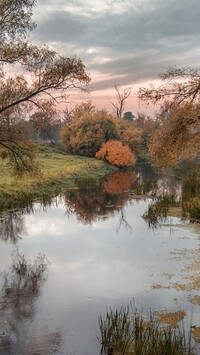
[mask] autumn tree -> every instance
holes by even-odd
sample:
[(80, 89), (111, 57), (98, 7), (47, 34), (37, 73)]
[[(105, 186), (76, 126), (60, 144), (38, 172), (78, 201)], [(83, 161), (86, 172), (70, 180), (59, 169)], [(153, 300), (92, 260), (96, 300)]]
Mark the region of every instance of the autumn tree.
[(141, 135), (141, 130), (136, 127), (135, 122), (130, 122), (126, 120), (123, 120), (119, 118), (115, 118), (114, 121), (115, 122), (120, 140), (124, 145), (128, 145), (132, 152), (136, 153), (134, 154), (139, 154), (139, 153), (141, 149), (142, 140)]
[(179, 161), (183, 159), (189, 159), (193, 158), (198, 154), (200, 147), (200, 72), (198, 69), (184, 68), (178, 68), (169, 68), (161, 77), (164, 83), (158, 88), (151, 86), (150, 90), (142, 87), (139, 91), (139, 98), (147, 103), (151, 102), (155, 104), (157, 103), (161, 103), (160, 111), (158, 117), (160, 124), (159, 128), (152, 134), (149, 146), (149, 150), (154, 163), (157, 167), (164, 168), (174, 165)]
[[(66, 99), (66, 90), (72, 88), (80, 88), (89, 82), (89, 78), (85, 71), (85, 68), (81, 60), (76, 58), (67, 58), (58, 54), (46, 47), (40, 48), (30, 43), (26, 40), (27, 36), (27, 32), (35, 28), (35, 24), (32, 20), (32, 10), (35, 2), (31, 0), (6, 0), (0, 2), (0, 47), (1, 49), (0, 58), (0, 153), (2, 158), (8, 158), (14, 165), (17, 171), (32, 169), (32, 159), (33, 153), (30, 147), (30, 142), (26, 141), (23, 132), (19, 130), (16, 135), (15, 120), (16, 112), (28, 112), (36, 108), (41, 110), (46, 100), (50, 101), (55, 104)], [(9, 65), (16, 67), (18, 75), (9, 76)], [(12, 117), (12, 122), (9, 118)]]
[(148, 146), (150, 138), (153, 132), (158, 128), (159, 124), (159, 120), (156, 118), (152, 118), (144, 113), (138, 112), (137, 116), (134, 121), (135, 127), (140, 131), (141, 139), (141, 143), (140, 147), (141, 149), (140, 153), (143, 155), (147, 155), (148, 153)]
[(118, 139), (119, 137), (116, 125), (113, 120), (113, 116), (104, 110), (98, 110), (95, 112), (86, 112), (82, 115), (80, 119), (73, 120), (71, 124), (67, 125), (63, 128), (61, 136), (65, 150), (70, 153), (83, 155), (90, 156), (95, 156), (96, 152), (99, 150), (103, 143), (109, 140), (114, 139)]
[(60, 138), (61, 122), (61, 121), (58, 116), (57, 110), (56, 110), (54, 104), (53, 106), (51, 102), (45, 102), (41, 110), (38, 110), (33, 113), (30, 118), (29, 123), (30, 128), (32, 135), (33, 139), (50, 140), (57, 140)]
[(173, 105), (169, 110), (167, 115), (165, 113), (161, 120), (161, 123), (159, 127), (152, 135), (149, 144), (149, 152), (155, 166), (159, 168), (167, 168), (176, 164), (179, 160), (193, 159), (197, 154), (200, 150), (200, 126), (196, 121), (198, 116), (200, 112), (200, 105), (193, 103), (186, 102), (179, 105)]
[(136, 159), (133, 153), (128, 146), (123, 146), (121, 142), (116, 140), (110, 140), (102, 145), (101, 149), (96, 153), (96, 158), (104, 160), (108, 162), (113, 165), (123, 168), (129, 167), (134, 165), (136, 163)]
[(96, 109), (95, 105), (92, 104), (92, 101), (89, 100), (87, 101), (77, 105), (72, 109), (68, 109), (70, 108), (66, 107), (63, 113), (64, 113), (64, 115), (63, 120), (65, 124), (68, 124), (77, 119), (79, 119), (83, 117), (86, 113), (91, 114), (89, 113), (93, 113), (97, 110)]
[(114, 109), (114, 115), (117, 117), (122, 117), (123, 111), (124, 113), (125, 105), (126, 101), (129, 96), (130, 96), (131, 92), (131, 88), (126, 88), (122, 91), (120, 91), (120, 89), (118, 85), (115, 85), (115, 87), (117, 102), (115, 103), (111, 102), (112, 105)]

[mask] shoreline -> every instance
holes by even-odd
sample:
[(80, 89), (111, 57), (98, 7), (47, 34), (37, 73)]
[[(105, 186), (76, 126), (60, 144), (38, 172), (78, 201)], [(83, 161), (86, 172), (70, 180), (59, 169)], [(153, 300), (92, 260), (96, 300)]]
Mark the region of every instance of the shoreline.
[(26, 175), (21, 178), (12, 177), (12, 172), (7, 164), (1, 161), (0, 182), (0, 214), (2, 214), (15, 209), (26, 207), (34, 201), (37, 200), (47, 200), (67, 189), (78, 188), (77, 184), (79, 180), (90, 179), (97, 179), (102, 178), (109, 174), (118, 170), (116, 167), (112, 166), (105, 162), (92, 158), (65, 154), (45, 147), (39, 154), (37, 160), (40, 170), (36, 176)]

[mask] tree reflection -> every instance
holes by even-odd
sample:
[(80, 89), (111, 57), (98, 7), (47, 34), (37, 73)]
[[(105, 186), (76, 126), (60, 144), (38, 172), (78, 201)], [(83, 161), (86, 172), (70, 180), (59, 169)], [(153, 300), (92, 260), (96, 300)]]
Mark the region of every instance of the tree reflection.
[(36, 258), (33, 263), (29, 263), (27, 259), (24, 254), (20, 254), (16, 247), (12, 255), (12, 262), (8, 272), (4, 272), (2, 276), (3, 278), (3, 284), (1, 294), (1, 305), (3, 309), (6, 309), (13, 305), (11, 308), (13, 315), (15, 319), (19, 319), (28, 317), (31, 318), (34, 313), (33, 305), (36, 297), (38, 296), (41, 285), (46, 277), (47, 263), (44, 255), (38, 254)]
[(187, 170), (185, 172), (185, 169), (181, 172), (183, 177), (182, 178), (183, 181), (182, 186), (182, 204), (183, 216), (190, 219), (192, 221), (200, 222), (200, 166), (197, 164), (191, 163), (187, 166)]
[(154, 186), (150, 193), (153, 196), (154, 200), (151, 200), (146, 211), (145, 212), (142, 217), (148, 223), (148, 227), (154, 229), (158, 227), (167, 221), (170, 207), (178, 207), (181, 202), (181, 180), (176, 178), (173, 174), (168, 176), (160, 177), (158, 175), (157, 180), (154, 180)]
[(8, 242), (8, 241), (13, 244), (16, 244), (19, 239), (21, 239), (21, 235), (26, 233), (25, 225), (24, 222), (24, 218), (22, 214), (22, 211), (13, 211), (15, 212), (11, 212), (4, 216), (0, 217), (0, 238), (4, 241)]
[(167, 196), (162, 195), (164, 196), (159, 197), (155, 202), (151, 202), (148, 207), (147, 211), (143, 214), (143, 218), (148, 224), (149, 228), (155, 229), (156, 228), (162, 223), (166, 222), (167, 220), (168, 213), (169, 209), (171, 206), (175, 206), (177, 202), (176, 201), (175, 197), (173, 195)]
[[(64, 195), (66, 211), (68, 214), (75, 213), (78, 220), (85, 224), (90, 224), (97, 220), (104, 219), (116, 212), (120, 212), (121, 220), (120, 225), (125, 225), (125, 214), (124, 213), (123, 208), (126, 203), (130, 198), (129, 190), (133, 187), (137, 180), (137, 174), (134, 172), (118, 172), (108, 176), (103, 182), (97, 181), (90, 181), (86, 180), (86, 185), (82, 180), (81, 189), (68, 191)], [(125, 226), (129, 226), (127, 222)]]
[(128, 191), (129, 190), (134, 187), (138, 179), (138, 174), (137, 176), (136, 172), (132, 171), (123, 172), (119, 171), (105, 178), (104, 185), (104, 191), (108, 193), (110, 195), (118, 195)]
[(180, 176), (177, 178), (173, 175), (167, 177), (159, 178), (157, 181), (153, 191), (153, 195), (157, 200), (150, 203), (147, 210), (143, 215), (144, 220), (147, 222), (150, 228), (156, 228), (162, 223), (166, 222), (168, 216), (171, 212), (171, 207), (175, 207), (174, 212), (178, 212), (177, 206), (179, 208), (179, 212), (182, 219), (186, 218), (193, 222), (200, 222), (200, 176), (199, 165), (190, 163), (187, 167), (175, 170), (175, 173)]
[(41, 287), (47, 276), (47, 266), (48, 264), (44, 255), (38, 254), (35, 260), (31, 264), (23, 253), (21, 255), (16, 247), (12, 255), (12, 261), (8, 271), (4, 271), (2, 275), (2, 281), (3, 281), (0, 300), (0, 316), (1, 322), (0, 343), (0, 352), (8, 354), (29, 354), (36, 345), (47, 350), (38, 353), (49, 353), (55, 344), (55, 349), (61, 342), (61, 337), (59, 333), (43, 334), (43, 341), (40, 339), (33, 339), (31, 334), (28, 333), (27, 323), (33, 320), (35, 313), (35, 303), (40, 293)]

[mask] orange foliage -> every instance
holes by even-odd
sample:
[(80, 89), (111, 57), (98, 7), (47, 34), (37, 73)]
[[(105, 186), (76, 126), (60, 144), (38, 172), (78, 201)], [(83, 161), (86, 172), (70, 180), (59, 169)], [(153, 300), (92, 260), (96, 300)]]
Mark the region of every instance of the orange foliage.
[(135, 157), (128, 146), (123, 146), (121, 142), (116, 140), (110, 140), (103, 144), (101, 148), (96, 154), (96, 158), (100, 159), (105, 160), (111, 164), (120, 167), (127, 167), (135, 165), (136, 159)]

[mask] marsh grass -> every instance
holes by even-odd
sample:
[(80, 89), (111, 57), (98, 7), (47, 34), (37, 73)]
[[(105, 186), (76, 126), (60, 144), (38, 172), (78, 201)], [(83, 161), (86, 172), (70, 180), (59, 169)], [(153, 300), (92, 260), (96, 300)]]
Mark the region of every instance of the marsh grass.
[(144, 318), (141, 311), (139, 311), (132, 306), (122, 307), (118, 309), (107, 309), (105, 317), (99, 316), (99, 334), (98, 339), (101, 345), (101, 354), (110, 355), (190, 355), (194, 354), (191, 347), (191, 334), (186, 337), (183, 325), (179, 325), (175, 328), (170, 328), (170, 327), (159, 323), (155, 316), (151, 311), (148, 319)]
[(31, 175), (28, 174), (20, 178), (14, 177), (10, 166), (4, 161), (0, 161), (0, 212), (21, 207), (26, 207), (35, 199), (45, 199), (50, 196), (54, 196), (60, 192), (69, 188), (77, 188), (76, 182), (82, 179), (91, 179), (103, 177), (116, 169), (108, 164), (96, 159), (78, 156), (64, 154), (48, 146), (40, 146), (37, 155), (37, 163), (39, 170)]

